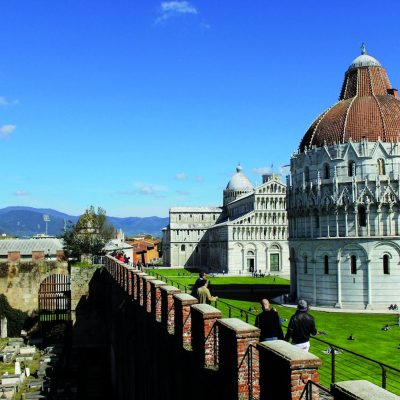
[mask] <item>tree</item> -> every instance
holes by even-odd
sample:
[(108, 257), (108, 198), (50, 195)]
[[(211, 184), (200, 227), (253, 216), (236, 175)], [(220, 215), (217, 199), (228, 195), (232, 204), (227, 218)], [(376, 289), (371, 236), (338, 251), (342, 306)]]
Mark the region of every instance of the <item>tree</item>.
[(93, 206), (90, 206), (80, 217), (75, 226), (70, 220), (66, 230), (63, 236), (64, 244), (64, 252), (67, 257), (72, 257), (81, 260), (83, 255), (87, 256), (104, 254), (103, 253), (104, 244), (112, 238), (115, 230), (114, 226), (107, 221), (106, 212), (103, 208), (98, 207), (97, 212)]

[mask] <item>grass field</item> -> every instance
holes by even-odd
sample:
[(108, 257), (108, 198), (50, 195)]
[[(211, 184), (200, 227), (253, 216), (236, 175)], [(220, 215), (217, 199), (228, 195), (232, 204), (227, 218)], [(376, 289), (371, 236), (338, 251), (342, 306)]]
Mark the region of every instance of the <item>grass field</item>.
[[(397, 324), (397, 314), (340, 313), (315, 311), (311, 307), (310, 314), (314, 316), (318, 331), (326, 332), (326, 335), (317, 335), (315, 339), (312, 339), (310, 352), (321, 358), (323, 362), (323, 366), (321, 370), (321, 381), (325, 386), (329, 386), (331, 379), (331, 355), (323, 353), (329, 347), (328, 343), (345, 349), (335, 356), (336, 360), (336, 381), (355, 379), (367, 379), (380, 386), (382, 370), (379, 365), (353, 355), (349, 352), (354, 352), (396, 368), (400, 369), (400, 328)], [(216, 305), (223, 313), (225, 317), (229, 317), (229, 306), (223, 303), (228, 303), (232, 306), (230, 311), (231, 317), (235, 317), (245, 320), (247, 314), (240, 310), (258, 310), (248, 314), (247, 319), (250, 324), (254, 324), (256, 314), (260, 311), (260, 304), (253, 302), (240, 300), (232, 298), (220, 298)], [(289, 284), (287, 280), (281, 278), (267, 277), (263, 278), (243, 277), (210, 277), (212, 285), (246, 284), (250, 285), (263, 284)], [(199, 274), (180, 269), (160, 269), (152, 271), (164, 277), (185, 285), (192, 285)], [(387, 389), (400, 395), (400, 373), (387, 372)], [(275, 306), (283, 320), (284, 333), (290, 317), (296, 309), (285, 306)], [(391, 330), (385, 331), (381, 330), (386, 323), (390, 326)], [(356, 340), (346, 340), (351, 333)]]
[[(261, 278), (257, 278), (245, 276), (244, 277), (216, 276), (208, 275), (207, 278), (209, 282), (213, 285), (243, 284), (246, 285), (264, 285), (269, 284), (282, 285), (286, 285), (290, 283), (287, 279), (272, 275)], [(163, 277), (181, 284), (190, 286), (193, 285), (198, 276), (198, 272), (194, 273), (183, 269), (171, 269), (168, 268), (164, 269), (146, 269), (149, 274), (155, 273)]]

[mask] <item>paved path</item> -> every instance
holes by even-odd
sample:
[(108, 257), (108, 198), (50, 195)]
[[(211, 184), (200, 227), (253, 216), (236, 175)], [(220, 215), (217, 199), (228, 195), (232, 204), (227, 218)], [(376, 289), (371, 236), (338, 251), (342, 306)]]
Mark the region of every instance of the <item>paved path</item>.
[[(376, 310), (366, 309), (354, 309), (342, 308), (324, 307), (310, 306), (310, 310), (320, 311), (324, 312), (341, 313), (358, 313), (362, 314), (366, 313), (373, 314), (400, 314), (400, 310), (392, 310), (384, 309), (386, 308)], [(297, 304), (279, 304), (283, 307), (292, 308), (297, 308)]]

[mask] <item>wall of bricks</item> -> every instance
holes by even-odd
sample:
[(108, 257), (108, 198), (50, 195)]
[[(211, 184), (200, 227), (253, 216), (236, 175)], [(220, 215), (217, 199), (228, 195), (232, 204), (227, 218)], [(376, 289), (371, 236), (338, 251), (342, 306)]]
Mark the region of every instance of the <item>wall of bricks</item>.
[[(281, 340), (259, 343), (259, 329), (236, 318), (224, 318), (221, 311), (207, 304), (199, 304), (196, 298), (145, 273), (134, 270), (109, 256), (106, 263), (106, 269), (109, 273), (110, 288), (107, 294), (109, 309), (108, 318), (114, 389), (113, 398), (142, 400), (156, 398), (167, 400), (191, 399), (196, 400), (251, 400), (300, 400), (308, 381), (319, 383), (320, 359), (314, 355), (304, 352)], [(337, 397), (337, 399), (352, 399), (358, 397)], [(393, 398), (380, 393), (380, 398)], [(316, 393), (312, 400), (319, 399)], [(343, 390), (336, 390), (342, 396)]]

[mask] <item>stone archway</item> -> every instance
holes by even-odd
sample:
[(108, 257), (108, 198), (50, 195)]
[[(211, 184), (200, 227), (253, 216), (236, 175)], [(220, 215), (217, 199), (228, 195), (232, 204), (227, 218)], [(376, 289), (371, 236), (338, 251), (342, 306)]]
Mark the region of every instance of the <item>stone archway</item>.
[(248, 250), (246, 254), (246, 268), (248, 272), (252, 273), (256, 271), (255, 254), (253, 250)]

